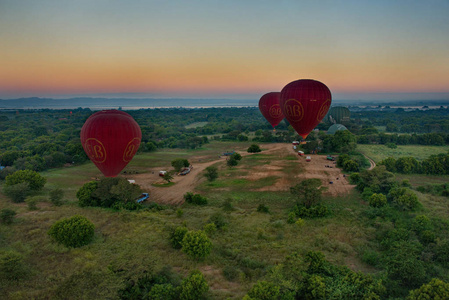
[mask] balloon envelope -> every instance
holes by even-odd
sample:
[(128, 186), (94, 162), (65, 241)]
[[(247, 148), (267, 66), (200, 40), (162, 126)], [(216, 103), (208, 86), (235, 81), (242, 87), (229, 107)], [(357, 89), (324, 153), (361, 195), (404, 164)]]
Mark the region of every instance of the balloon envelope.
[(269, 123), (274, 127), (278, 125), (284, 118), (279, 104), (280, 92), (271, 92), (262, 96), (259, 101), (259, 108), (262, 114)]
[(82, 128), (80, 136), (82, 145), (89, 158), (106, 177), (115, 177), (131, 160), (139, 148), (141, 140), (141, 131), (139, 126), (133, 118), (128, 114), (124, 112), (115, 110), (106, 110), (95, 113), (88, 118)]
[(285, 117), (300, 136), (302, 136), (304, 140), (308, 135), (320, 122), (324, 117), (329, 109), (332, 100), (331, 93), (327, 86), (322, 83), (321, 82), (309, 79), (299, 79), (288, 84), (282, 89), (280, 97), (280, 107)]

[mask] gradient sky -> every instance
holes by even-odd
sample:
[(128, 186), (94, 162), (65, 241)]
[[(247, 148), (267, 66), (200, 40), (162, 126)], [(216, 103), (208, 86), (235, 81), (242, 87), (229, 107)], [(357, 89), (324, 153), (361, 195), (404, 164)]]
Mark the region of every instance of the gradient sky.
[(127, 95), (137, 97), (199, 97), (257, 99), (266, 92), (279, 91), (289, 82), (303, 77), (322, 81), (330, 88), (335, 98), (360, 99), (375, 95), (382, 97), (395, 97), (393, 93), (406, 93), (424, 98), (449, 97), (449, 0), (416, 1), (412, 0), (341, 1), (259, 0), (177, 0), (0, 0), (0, 98), (7, 99), (32, 96), (41, 97), (63, 97), (85, 95)]

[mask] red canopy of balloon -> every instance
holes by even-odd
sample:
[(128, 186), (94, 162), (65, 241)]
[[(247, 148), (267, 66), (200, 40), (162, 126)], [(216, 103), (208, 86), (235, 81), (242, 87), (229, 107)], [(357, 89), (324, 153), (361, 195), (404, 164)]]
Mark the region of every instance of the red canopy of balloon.
[(284, 118), (279, 102), (281, 92), (271, 92), (262, 96), (259, 101), (259, 108), (262, 114), (269, 123), (274, 127), (278, 125)]
[(319, 124), (326, 114), (331, 105), (332, 98), (331, 93), (327, 86), (322, 83), (321, 82), (309, 79), (302, 79), (291, 82), (282, 89), (279, 102), (283, 115), (296, 131), (304, 140), (312, 130)]
[(80, 136), (82, 145), (89, 158), (106, 177), (115, 177), (131, 160), (139, 148), (141, 140), (141, 131), (139, 126), (135, 120), (128, 114), (124, 112), (116, 110), (106, 110), (97, 112), (90, 116), (82, 127)]

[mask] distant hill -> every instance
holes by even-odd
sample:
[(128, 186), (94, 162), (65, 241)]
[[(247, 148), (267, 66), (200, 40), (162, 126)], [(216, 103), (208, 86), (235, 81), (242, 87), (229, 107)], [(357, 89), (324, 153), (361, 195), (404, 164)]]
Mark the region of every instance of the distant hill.
[(61, 109), (80, 108), (78, 107), (87, 108), (116, 108), (121, 107), (129, 109), (166, 107), (227, 107), (231, 106), (235, 107), (246, 106), (257, 106), (259, 100), (240, 100), (218, 99), (152, 99), (108, 98), (81, 98), (59, 99), (31, 97), (33, 98), (23, 98), (7, 100), (0, 99), (0, 108), (17, 109), (24, 109), (29, 108), (33, 109), (40, 108), (50, 108)]
[[(170, 99), (150, 98), (141, 99), (131, 98), (103, 98), (83, 97), (64, 99), (59, 99), (32, 97), (30, 98), (22, 98), (5, 100), (0, 98), (0, 109), (41, 109), (45, 108), (62, 109), (89, 108), (96, 110), (97, 109), (117, 108), (121, 107), (124, 109), (155, 108), (184, 107), (188, 108), (205, 107), (258, 107), (258, 99), (243, 100), (229, 99), (190, 99), (174, 98)], [(421, 100), (399, 101), (365, 101), (333, 99), (332, 105), (355, 106), (359, 105), (366, 106), (425, 106), (449, 106), (449, 100)]]

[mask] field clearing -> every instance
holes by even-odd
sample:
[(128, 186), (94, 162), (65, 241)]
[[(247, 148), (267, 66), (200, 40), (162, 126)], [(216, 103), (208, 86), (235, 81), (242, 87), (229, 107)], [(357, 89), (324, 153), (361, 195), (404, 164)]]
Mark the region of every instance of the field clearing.
[[(145, 183), (151, 184), (152, 169), (170, 168), (170, 161), (178, 157), (187, 158), (199, 172), (177, 177), (173, 186), (151, 188), (161, 190), (161, 198), (171, 190), (183, 195), (182, 181), (188, 182), (188, 188), (207, 197), (209, 201), (208, 205), (200, 206), (179, 202), (176, 206), (168, 205), (162, 210), (147, 210), (132, 212), (98, 208), (82, 208), (77, 205), (75, 194), (82, 184), (101, 176), (92, 163), (42, 172), (48, 181), (43, 194), (57, 186), (64, 190), (66, 203), (60, 207), (51, 206), (47, 201), (38, 204), (39, 210), (30, 212), (25, 204), (14, 204), (0, 193), (1, 207), (13, 208), (18, 213), (15, 224), (8, 226), (0, 225), (0, 239), (23, 255), (31, 271), (28, 280), (4, 285), (0, 297), (11, 298), (69, 298), (71, 294), (86, 299), (115, 298), (125, 279), (129, 278), (136, 279), (146, 271), (155, 272), (167, 265), (184, 277), (190, 270), (199, 269), (204, 273), (211, 288), (210, 299), (241, 299), (255, 282), (264, 278), (270, 266), (282, 262), (287, 254), (297, 251), (303, 254), (311, 250), (321, 250), (329, 261), (347, 266), (354, 270), (369, 272), (377, 271), (360, 261), (358, 250), (371, 242), (375, 229), (363, 223), (359, 216), (365, 205), (360, 202), (358, 194), (342, 178), (332, 185), (325, 185), (329, 188), (322, 201), (332, 208), (332, 215), (321, 219), (307, 219), (303, 227), (287, 223), (287, 216), (296, 201), (288, 189), (304, 178), (321, 178), (324, 185), (332, 177), (341, 176), (340, 169), (324, 167), (328, 163), (323, 155), (313, 155), (310, 163), (305, 162), (305, 158), (295, 155), (290, 144), (263, 144), (261, 153), (249, 154), (245, 151), (250, 143), (213, 143), (196, 150), (166, 150), (138, 155), (126, 169), (126, 177), (135, 178), (146, 175)], [(203, 261), (193, 261), (182, 252), (171, 247), (169, 241), (170, 231), (177, 226), (186, 226), (190, 230), (202, 229), (214, 214), (221, 214), (228, 225), (210, 236), (214, 246), (211, 255)], [(53, 243), (46, 233), (54, 221), (80, 213), (95, 224), (95, 239), (91, 244), (77, 249), (69, 249)], [(244, 156), (237, 167), (227, 168), (225, 157), (218, 158), (220, 152), (237, 149)], [(217, 165), (220, 177), (210, 184), (203, 178), (198, 165)], [(235, 269), (238, 275), (232, 282), (223, 277), (223, 268), (229, 266)], [(269, 213), (261, 213), (256, 210), (261, 203), (269, 208)], [(150, 199), (154, 199), (157, 194), (153, 190), (150, 194)], [(183, 212), (181, 217), (175, 212), (181, 208)], [(230, 210), (224, 210), (225, 203), (229, 203)]]
[(373, 145), (357, 144), (357, 150), (364, 154), (375, 161), (377, 163), (389, 157), (397, 158), (405, 156), (411, 156), (415, 158), (420, 161), (425, 159), (432, 155), (436, 155), (442, 153), (447, 153), (449, 150), (449, 146), (436, 146), (414, 145), (398, 145), (396, 149), (391, 149), (384, 145)]
[(196, 123), (192, 123), (183, 127), (187, 128), (185, 129), (190, 129), (194, 128), (203, 127), (207, 125), (209, 123), (207, 122), (194, 122)]

